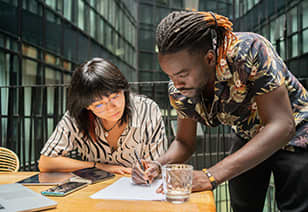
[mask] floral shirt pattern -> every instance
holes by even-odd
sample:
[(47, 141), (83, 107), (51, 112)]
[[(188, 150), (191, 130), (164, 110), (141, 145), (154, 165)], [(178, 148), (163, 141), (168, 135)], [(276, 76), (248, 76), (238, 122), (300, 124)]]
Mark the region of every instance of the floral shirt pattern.
[[(296, 134), (284, 148), (291, 151), (298, 147), (308, 150), (308, 95), (306, 90), (288, 69), (282, 60), (275, 51), (270, 42), (260, 35), (253, 33), (235, 33), (238, 39), (233, 41), (232, 44), (228, 50), (226, 59), (221, 59), (220, 64), (216, 70), (215, 92), (213, 102), (206, 104), (202, 97), (196, 101), (182, 95), (174, 86), (172, 82), (169, 83), (169, 96), (171, 105), (176, 109), (180, 118), (191, 118), (212, 128), (221, 124), (230, 125), (235, 133), (242, 138), (248, 141), (258, 133), (262, 129), (263, 125), (258, 113), (255, 96), (267, 93), (284, 84), (287, 88), (290, 101), (292, 106), (294, 119), (296, 124)], [(209, 108), (208, 112), (205, 108)]]

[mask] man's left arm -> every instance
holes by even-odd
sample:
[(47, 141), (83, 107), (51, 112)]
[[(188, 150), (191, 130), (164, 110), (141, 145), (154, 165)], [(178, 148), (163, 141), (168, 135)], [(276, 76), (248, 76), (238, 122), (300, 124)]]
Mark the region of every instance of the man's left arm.
[[(295, 124), (289, 99), (287, 89), (283, 83), (281, 86), (275, 89), (270, 92), (256, 97), (256, 101), (260, 118), (262, 121), (264, 128), (240, 149), (224, 159), (212, 167), (207, 170), (214, 176), (218, 184), (231, 179), (256, 166), (268, 158), (286, 144), (294, 136), (295, 130)], [(194, 175), (193, 190), (197, 191), (200, 190), (206, 190), (211, 189), (207, 176), (201, 171), (195, 171)]]

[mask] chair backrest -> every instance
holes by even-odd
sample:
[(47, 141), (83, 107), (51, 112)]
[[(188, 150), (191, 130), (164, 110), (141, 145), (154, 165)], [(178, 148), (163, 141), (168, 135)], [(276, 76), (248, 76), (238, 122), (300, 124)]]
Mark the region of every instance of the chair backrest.
[(17, 155), (12, 151), (4, 147), (0, 147), (0, 172), (17, 172), (19, 169), (19, 159)]

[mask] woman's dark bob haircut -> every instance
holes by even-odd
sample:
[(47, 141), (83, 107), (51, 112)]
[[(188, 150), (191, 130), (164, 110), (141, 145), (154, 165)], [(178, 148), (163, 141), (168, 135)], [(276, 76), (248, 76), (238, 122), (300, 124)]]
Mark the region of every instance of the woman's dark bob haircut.
[(93, 139), (93, 135), (95, 127), (94, 124), (94, 120), (95, 114), (86, 108), (96, 101), (100, 100), (103, 96), (107, 98), (110, 94), (117, 93), (123, 90), (125, 98), (125, 107), (123, 115), (121, 118), (120, 124), (128, 121), (131, 117), (129, 93), (129, 85), (127, 80), (118, 68), (110, 62), (102, 58), (94, 58), (89, 61), (78, 66), (74, 71), (68, 93), (68, 113), (75, 119), (80, 130), (84, 132), (88, 136)]

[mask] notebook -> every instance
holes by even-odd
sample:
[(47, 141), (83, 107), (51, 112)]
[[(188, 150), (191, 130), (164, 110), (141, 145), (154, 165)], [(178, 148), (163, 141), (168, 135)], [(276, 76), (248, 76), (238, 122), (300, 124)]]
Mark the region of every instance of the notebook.
[(68, 181), (72, 176), (75, 176), (71, 173), (67, 173), (53, 172), (46, 172), (37, 174), (31, 176), (17, 182), (18, 183), (25, 185), (58, 185)]
[(0, 212), (12, 212), (17, 211), (15, 212), (24, 211), (38, 211), (47, 209), (56, 208), (57, 204), (58, 203), (40, 194), (35, 192), (28, 188), (20, 184), (2, 184), (4, 185), (0, 185)]

